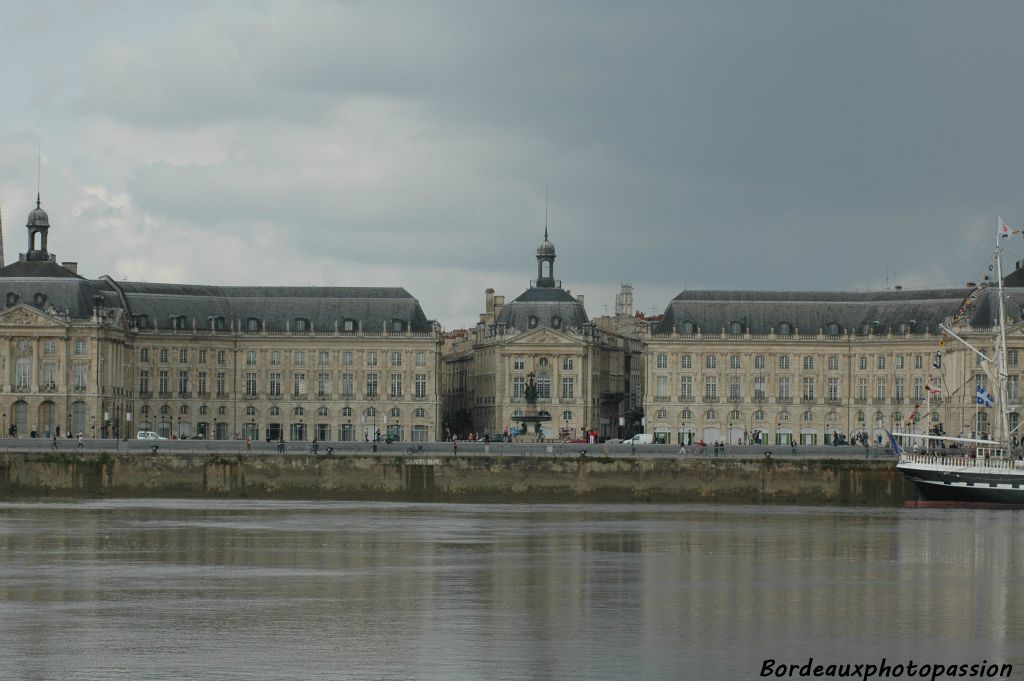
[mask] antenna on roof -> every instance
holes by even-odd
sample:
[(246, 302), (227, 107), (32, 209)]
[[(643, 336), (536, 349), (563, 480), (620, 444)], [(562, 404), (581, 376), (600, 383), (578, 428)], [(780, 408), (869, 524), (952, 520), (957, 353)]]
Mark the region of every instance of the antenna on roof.
[(545, 232), (544, 237), (546, 241), (548, 238), (548, 184), (546, 181), (545, 186)]
[(40, 198), (41, 176), (41, 141), (37, 140), (37, 208), (41, 207), (40, 206)]

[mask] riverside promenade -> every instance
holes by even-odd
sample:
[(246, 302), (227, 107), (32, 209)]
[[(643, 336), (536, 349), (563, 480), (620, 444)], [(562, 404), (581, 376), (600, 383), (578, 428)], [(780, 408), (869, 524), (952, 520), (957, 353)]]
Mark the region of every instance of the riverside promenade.
[(49, 439), (8, 439), (0, 441), (0, 498), (100, 496), (128, 497), (306, 498), (310, 499), (552, 503), (565, 502), (686, 502), (819, 504), (895, 506), (916, 497), (913, 489), (895, 469), (895, 459), (884, 450), (849, 447), (730, 446), (718, 450), (662, 445), (473, 443), (378, 444), (364, 443), (253, 443), (250, 449), (244, 441), (159, 440), (149, 441), (85, 440), (79, 449), (77, 440), (59, 440), (56, 451)]

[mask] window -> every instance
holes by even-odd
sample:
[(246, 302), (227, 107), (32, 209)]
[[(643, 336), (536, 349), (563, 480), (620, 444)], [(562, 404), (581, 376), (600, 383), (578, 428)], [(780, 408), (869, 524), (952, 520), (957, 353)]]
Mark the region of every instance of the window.
[(425, 398), (427, 395), (427, 374), (415, 374), (415, 397), (420, 398)]
[(563, 360), (563, 370), (569, 371), (573, 370), (574, 366), (573, 357), (564, 357)]
[(886, 358), (883, 356), (879, 356), (877, 359), (877, 370), (884, 370), (886, 367)]
[(658, 354), (656, 358), (656, 368), (662, 369), (667, 368), (668, 364), (667, 359), (667, 354)]
[(320, 396), (326, 396), (330, 391), (330, 374), (325, 372), (320, 372), (317, 376), (317, 394)]
[(737, 401), (741, 398), (741, 391), (740, 378), (737, 376), (730, 377), (729, 392), (729, 396), (730, 400)]
[(165, 348), (161, 348), (159, 352), (159, 363), (168, 363), (168, 350)]
[(76, 339), (74, 345), (74, 355), (85, 355), (87, 351), (86, 341), (82, 339)]
[(52, 355), (56, 353), (56, 344), (54, 339), (44, 339), (44, 354), (48, 355)]
[(786, 370), (790, 369), (790, 363), (788, 355), (781, 355), (778, 359), (778, 363), (779, 369)]
[(765, 357), (762, 355), (758, 355), (754, 357), (754, 368), (760, 370), (765, 369)]
[(426, 410), (423, 408), (416, 408), (414, 411), (414, 418), (426, 418)]
[(574, 378), (570, 377), (562, 377), (562, 399), (574, 399)]
[(542, 375), (537, 381), (538, 398), (543, 399), (550, 399), (550, 377), (546, 375)]
[(181, 349), (179, 352), (179, 363), (183, 364), (188, 363), (188, 353), (187, 349)]
[(905, 396), (904, 392), (904, 388), (905, 378), (901, 376), (896, 376), (894, 384), (894, 395), (895, 399), (899, 400), (903, 400)]
[(281, 380), (282, 374), (278, 372), (269, 373), (269, 395), (272, 397), (279, 397), (281, 394)]
[(743, 332), (743, 324), (738, 321), (731, 321), (730, 324), (730, 335), (741, 335)]
[(377, 366), (378, 360), (376, 352), (367, 352), (367, 366)]
[(218, 396), (224, 396), (226, 393), (226, 381), (224, 372), (218, 372), (216, 380), (216, 388)]
[(257, 395), (257, 374), (254, 372), (249, 372), (245, 374), (245, 395), (251, 397)]
[(914, 369), (923, 369), (923, 356), (919, 354), (914, 356)]
[(350, 373), (344, 373), (341, 377), (341, 392), (342, 396), (349, 397), (353, 396), (354, 392), (354, 374)]
[(1020, 395), (1019, 384), (1019, 377), (1016, 375), (1010, 375), (1007, 380), (1007, 398), (1013, 400), (1018, 400)]
[(226, 358), (225, 351), (221, 350), (217, 352), (217, 364), (223, 367), (226, 363)]
[(401, 410), (397, 407), (393, 407), (388, 414), (390, 418), (400, 418), (401, 414)]
[(573, 417), (573, 415), (572, 411), (564, 411), (562, 415), (562, 419), (567, 422), (571, 421)]
[(683, 399), (689, 399), (693, 397), (693, 378), (690, 376), (682, 376), (680, 379), (680, 397)]
[(1007, 362), (1009, 366), (1015, 367), (1019, 365), (1019, 353), (1017, 349), (1007, 350)]
[(523, 398), (525, 394), (525, 378), (521, 376), (515, 376), (513, 379), (513, 387), (512, 398)]
[(246, 351), (246, 366), (256, 366), (256, 351)]
[(741, 359), (739, 355), (731, 355), (729, 358), (729, 364), (731, 369), (741, 369)]
[[(30, 386), (31, 365), (29, 359), (23, 357), (16, 360), (15, 371), (15, 380), (16, 388), (22, 389), (26, 389)], [(84, 372), (83, 379), (82, 387), (84, 388)], [(80, 387), (76, 382), (76, 388)], [(75, 365), (76, 367), (85, 365)]]
[(297, 397), (306, 394), (306, 380), (304, 372), (293, 372), (293, 389), (292, 394)]
[(877, 400), (884, 400), (886, 396), (886, 379), (883, 377), (878, 377), (876, 380), (876, 396), (875, 396)]
[(189, 409), (187, 405), (182, 405), (179, 410), (180, 415), (188, 415), (189, 413)]
[(761, 421), (765, 420), (766, 414), (764, 410), (759, 409), (754, 413), (753, 417), (755, 421)]
[(165, 370), (161, 370), (159, 373), (159, 379), (158, 386), (159, 392), (163, 395), (169, 394), (169, 371)]
[(281, 355), (280, 351), (271, 351), (270, 356), (270, 366), (280, 366), (281, 362)]
[(200, 349), (198, 352), (198, 364), (206, 364), (207, 358), (207, 351), (204, 349)]
[(691, 321), (683, 321), (680, 326), (682, 334), (693, 334), (695, 331), (695, 324)]
[[(250, 405), (245, 408), (245, 416), (255, 416), (257, 412), (256, 407)], [(206, 412), (204, 406), (200, 410), (204, 415)]]
[(705, 412), (705, 420), (712, 421), (717, 419), (717, 413), (714, 409), (710, 409)]
[(788, 399), (791, 397), (790, 388), (790, 379), (787, 377), (779, 377), (778, 381), (779, 391), (778, 395), (779, 399)]
[(415, 355), (415, 367), (426, 367), (426, 352), (417, 352)]
[(919, 401), (925, 399), (924, 394), (924, 384), (923, 377), (914, 377), (913, 382), (914, 380), (913, 398)]
[(691, 420), (694, 418), (692, 410), (686, 409), (680, 413), (680, 418), (683, 420)]
[(342, 414), (340, 414), (344, 417), (350, 417), (353, 415), (353, 411), (351, 407), (343, 407), (342, 410)]
[(304, 408), (302, 406), (298, 406), (293, 409), (293, 415), (296, 416), (304, 416), (305, 414)]
[(712, 399), (717, 399), (717, 379), (714, 377), (705, 377), (705, 398)]
[(318, 408), (317, 412), (317, 416), (321, 417), (325, 417), (329, 416), (329, 412), (327, 407), (322, 406)]
[(405, 328), (405, 324), (403, 320), (396, 320), (391, 321), (391, 331), (394, 333), (402, 333)]
[(840, 335), (840, 325), (834, 322), (826, 323), (825, 330), (825, 334), (829, 336), (836, 336)]
[(207, 394), (208, 390), (207, 371), (198, 371), (198, 391), (200, 395)]
[(144, 369), (139, 371), (139, 389), (140, 393), (145, 394), (149, 393), (150, 388), (149, 377), (149, 371)]
[(347, 318), (342, 320), (342, 330), (345, 332), (354, 332), (356, 329), (356, 323), (354, 319)]
[(390, 365), (395, 367), (402, 366), (402, 358), (400, 352), (392, 352), (390, 355)]
[(295, 351), (293, 357), (295, 366), (305, 366), (305, 352), (300, 350)]
[(140, 351), (140, 362), (147, 363), (150, 361), (150, 354), (148, 348), (141, 348)]
[(561, 318), (557, 316), (553, 316), (550, 321), (551, 327), (555, 329), (559, 329), (561, 325)]
[(83, 390), (87, 387), (86, 378), (87, 364), (75, 364), (73, 368), (74, 374), (74, 385), (76, 390)]
[(778, 326), (778, 334), (784, 336), (791, 335), (792, 331), (792, 327), (790, 323), (786, 322), (780, 322)]
[(402, 397), (402, 374), (398, 373), (392, 373), (390, 376), (390, 386), (389, 395), (392, 397)]
[(896, 356), (896, 369), (905, 369), (905, 356), (901, 354)]
[(839, 357), (835, 355), (830, 355), (827, 360), (827, 367), (829, 371), (835, 371), (839, 370)]
[(668, 376), (664, 375), (655, 376), (656, 390), (655, 394), (657, 398), (664, 398), (668, 396)]
[(802, 380), (803, 392), (802, 397), (806, 400), (811, 400), (815, 399), (815, 379), (812, 377), (804, 377)]
[(541, 357), (539, 360), (539, 366), (542, 368), (547, 368), (549, 364), (549, 360), (545, 357)]
[(530, 315), (528, 318), (528, 328), (534, 328), (537, 326), (539, 319), (534, 315)]
[(667, 410), (663, 409), (656, 411), (656, 419), (661, 420), (666, 420), (667, 418)]
[(835, 401), (839, 399), (839, 378), (827, 378), (827, 399), (831, 401)]
[(188, 385), (189, 371), (179, 371), (179, 394), (183, 395), (187, 394), (188, 390)]
[(808, 355), (803, 357), (803, 370), (814, 370), (814, 356)]
[(353, 365), (353, 352), (349, 351), (342, 352), (342, 365), (349, 366)]
[(857, 394), (857, 399), (863, 401), (867, 399), (868, 393), (867, 378), (863, 377), (858, 377)]
[(717, 359), (716, 355), (706, 355), (706, 369), (717, 369)]
[(318, 354), (318, 362), (319, 366), (324, 367), (329, 366), (330, 362), (330, 353), (327, 351), (320, 351)]
[(172, 327), (177, 330), (185, 330), (187, 327), (187, 318), (182, 315), (171, 317)]
[(681, 368), (687, 369), (692, 368), (693, 363), (692, 360), (692, 356), (688, 354), (684, 354), (681, 358)]
[(309, 321), (303, 318), (296, 318), (294, 321), (294, 327), (296, 332), (305, 332), (309, 330)]
[(260, 330), (260, 320), (256, 318), (251, 317), (246, 319), (246, 331), (252, 332), (256, 332)]
[(378, 373), (367, 373), (366, 378), (366, 397), (377, 397), (378, 381)]
[(525, 364), (524, 360), (522, 356), (516, 356), (513, 360), (513, 369), (518, 370), (522, 370), (525, 368)]
[(279, 416), (280, 414), (280, 408), (276, 406), (272, 406), (269, 411), (269, 415), (272, 416)]
[(860, 356), (859, 359), (858, 366), (860, 370), (867, 370), (868, 366), (868, 358), (865, 356)]
[(808, 410), (803, 413), (802, 417), (804, 421), (813, 421), (814, 415), (812, 411)]
[(210, 320), (212, 329), (217, 331), (221, 331), (225, 330), (225, 317), (215, 317)]

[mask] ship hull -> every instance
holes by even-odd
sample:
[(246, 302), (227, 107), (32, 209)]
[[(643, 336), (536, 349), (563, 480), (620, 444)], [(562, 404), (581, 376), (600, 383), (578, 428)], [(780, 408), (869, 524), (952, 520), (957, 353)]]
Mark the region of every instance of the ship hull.
[(897, 467), (900, 472), (915, 484), (923, 499), (942, 501), (977, 502), (1019, 505), (1024, 506), (1024, 470), (1006, 469), (987, 470), (977, 466), (947, 466), (940, 464), (920, 465), (900, 463)]

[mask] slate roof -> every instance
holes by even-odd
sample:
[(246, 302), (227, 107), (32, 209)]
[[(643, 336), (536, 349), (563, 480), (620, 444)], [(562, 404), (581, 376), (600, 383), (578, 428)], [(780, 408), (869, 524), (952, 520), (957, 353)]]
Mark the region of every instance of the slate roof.
[[(542, 327), (556, 328), (552, 321), (555, 317), (560, 321), (557, 328), (580, 327), (590, 322), (584, 306), (566, 290), (556, 287), (531, 287), (511, 302), (502, 307), (496, 322), (510, 328), (516, 328), (523, 331), (533, 328)], [(530, 322), (531, 317), (535, 317), (538, 322), (532, 326)]]
[(7, 308), (22, 303), (44, 311), (49, 305), (76, 318), (86, 318), (91, 316), (98, 296), (105, 307), (121, 308), (120, 301), (105, 290), (102, 282), (91, 281), (77, 275), (52, 261), (18, 261), (0, 269), (0, 304)]
[[(816, 333), (831, 323), (839, 324), (841, 332), (863, 333), (870, 324), (874, 334), (900, 330), (903, 324), (910, 324), (911, 333), (936, 332), (939, 325), (964, 311), (971, 326), (987, 327), (994, 325), (998, 303), (995, 288), (980, 290), (972, 305), (963, 306), (972, 289), (949, 288), (922, 290), (894, 290), (863, 292), (837, 291), (683, 291), (671, 301), (654, 333), (683, 332), (687, 321), (708, 334), (729, 331), (733, 322), (740, 322), (744, 331), (766, 333), (785, 322), (805, 334)], [(1024, 315), (1024, 289), (1006, 289), (1008, 315), (1016, 317)]]

